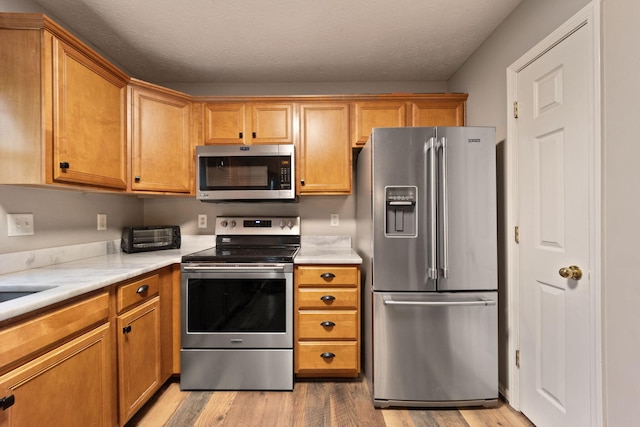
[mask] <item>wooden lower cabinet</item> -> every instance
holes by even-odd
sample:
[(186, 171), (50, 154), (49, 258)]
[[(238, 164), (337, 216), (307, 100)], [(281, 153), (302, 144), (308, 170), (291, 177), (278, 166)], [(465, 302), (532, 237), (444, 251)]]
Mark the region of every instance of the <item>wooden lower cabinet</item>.
[(161, 373), (160, 299), (155, 296), (143, 304), (117, 317), (118, 375), (119, 405), (119, 419), (120, 425), (124, 425), (159, 388), (162, 384)]
[(0, 396), (14, 399), (13, 405), (0, 412), (0, 427), (17, 426), (111, 426), (114, 422), (112, 416), (114, 404), (112, 369), (112, 361), (110, 325), (106, 323), (15, 369), (0, 377)]
[(167, 268), (150, 275), (134, 279), (117, 286), (116, 293), (117, 316), (115, 321), (116, 325), (118, 388), (118, 415), (119, 425), (124, 425), (153, 395), (170, 375), (171, 347), (165, 344), (172, 341), (172, 329), (166, 324), (167, 310), (170, 306), (163, 299), (171, 301), (172, 296), (170, 286), (173, 277), (172, 268)]
[(294, 371), (298, 377), (357, 377), (360, 372), (360, 280), (359, 265), (300, 265), (295, 267), (295, 328)]

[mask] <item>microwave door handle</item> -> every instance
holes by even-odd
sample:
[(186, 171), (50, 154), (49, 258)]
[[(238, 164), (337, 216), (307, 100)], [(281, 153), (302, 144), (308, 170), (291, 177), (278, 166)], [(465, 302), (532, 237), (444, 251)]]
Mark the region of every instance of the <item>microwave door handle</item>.
[(448, 262), (449, 231), (448, 222), (448, 192), (447, 169), (447, 140), (445, 136), (441, 140), (441, 152), (439, 168), (440, 178), (439, 185), (440, 183), (440, 201), (439, 205), (441, 210), (440, 233), (440, 238), (442, 242), (441, 264), (440, 266), (443, 279), (444, 278), (448, 278), (448, 271), (449, 273)]
[(436, 221), (437, 217), (436, 204), (437, 200), (436, 173), (436, 139), (432, 137), (427, 141), (425, 155), (426, 159), (425, 164), (428, 165), (429, 176), (427, 186), (429, 202), (429, 208), (427, 209), (428, 217), (428, 225), (430, 232), (430, 237), (428, 245), (429, 249), (429, 254), (427, 254), (427, 275), (429, 279), (437, 279), (438, 277), (436, 252), (437, 248), (437, 223)]

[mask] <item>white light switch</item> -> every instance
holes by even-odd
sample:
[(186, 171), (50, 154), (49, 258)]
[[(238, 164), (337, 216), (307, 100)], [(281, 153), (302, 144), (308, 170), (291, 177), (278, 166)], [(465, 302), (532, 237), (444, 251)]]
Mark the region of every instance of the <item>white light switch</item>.
[(331, 217), (331, 226), (337, 227), (338, 225), (339, 227), (339, 214), (331, 214), (330, 219)]
[(8, 236), (17, 236), (34, 235), (34, 214), (7, 214), (8, 228)]

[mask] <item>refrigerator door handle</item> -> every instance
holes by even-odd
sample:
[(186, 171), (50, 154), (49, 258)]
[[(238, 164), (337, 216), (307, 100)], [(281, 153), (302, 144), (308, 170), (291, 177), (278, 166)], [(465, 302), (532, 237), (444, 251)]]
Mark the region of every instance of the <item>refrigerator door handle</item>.
[(442, 137), (440, 145), (441, 147), (441, 152), (439, 169), (440, 173), (440, 182), (441, 190), (440, 195), (441, 219), (440, 223), (441, 229), (442, 248), (441, 259), (441, 273), (443, 278), (448, 278), (448, 245), (449, 241), (448, 218), (448, 193), (447, 170), (447, 141), (446, 137)]
[(430, 229), (429, 250), (427, 265), (427, 275), (429, 279), (437, 279), (438, 275), (436, 254), (437, 248), (437, 214), (436, 205), (437, 201), (436, 170), (436, 138), (432, 137), (426, 142), (426, 156), (428, 157), (429, 173), (429, 182), (427, 186), (429, 201), (429, 209), (427, 209), (428, 221), (428, 225)]
[(384, 296), (383, 299), (384, 304), (391, 306), (395, 305), (418, 306), (436, 307), (441, 306), (495, 306), (497, 301), (489, 299), (482, 299), (467, 301), (417, 301), (395, 300), (388, 296)]

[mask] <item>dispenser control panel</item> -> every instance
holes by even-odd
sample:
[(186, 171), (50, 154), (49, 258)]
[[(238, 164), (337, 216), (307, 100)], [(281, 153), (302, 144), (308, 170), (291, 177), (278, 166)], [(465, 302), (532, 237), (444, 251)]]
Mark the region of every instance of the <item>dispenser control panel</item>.
[(386, 203), (385, 216), (385, 237), (417, 237), (417, 186), (387, 186), (385, 189), (385, 199)]

